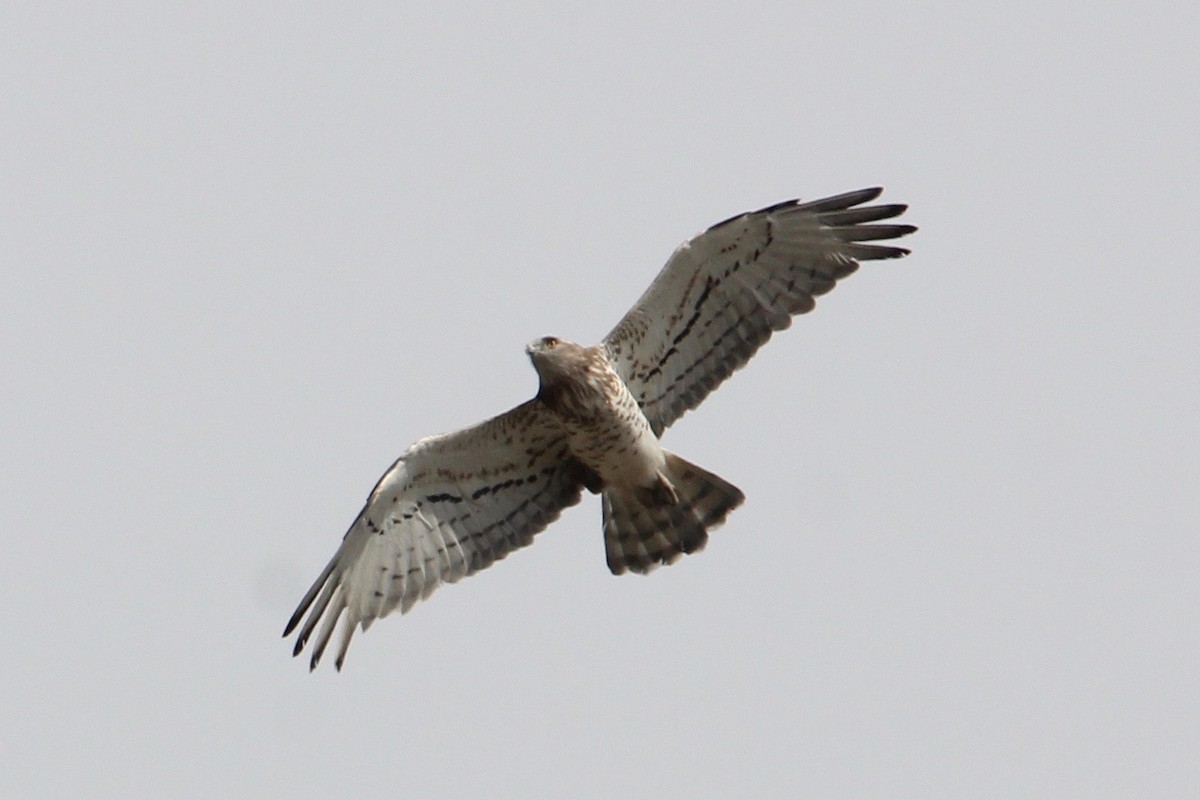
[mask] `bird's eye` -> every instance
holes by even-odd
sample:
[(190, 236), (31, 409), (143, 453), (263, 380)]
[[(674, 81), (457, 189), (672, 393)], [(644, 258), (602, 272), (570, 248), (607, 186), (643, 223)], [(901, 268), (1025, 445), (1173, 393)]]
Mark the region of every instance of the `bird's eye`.
[(556, 347), (559, 342), (558, 338), (552, 337), (544, 337), (543, 344), (548, 348), (552, 348)]

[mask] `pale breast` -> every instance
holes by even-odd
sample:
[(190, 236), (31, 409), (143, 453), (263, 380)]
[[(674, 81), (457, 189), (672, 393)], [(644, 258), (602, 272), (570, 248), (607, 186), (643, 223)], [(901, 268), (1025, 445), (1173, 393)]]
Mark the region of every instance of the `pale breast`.
[(569, 445), (574, 455), (609, 483), (628, 485), (645, 485), (654, 482), (665, 461), (659, 442), (634, 398), (618, 375), (605, 363), (602, 370), (593, 368), (574, 394), (579, 402), (575, 410), (583, 413), (564, 416)]

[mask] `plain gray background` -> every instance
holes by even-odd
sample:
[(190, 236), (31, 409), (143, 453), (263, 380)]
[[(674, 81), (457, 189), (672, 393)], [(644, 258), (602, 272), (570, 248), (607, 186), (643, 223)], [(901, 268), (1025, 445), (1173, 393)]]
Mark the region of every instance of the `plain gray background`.
[[(1194, 797), (1200, 789), (1199, 592), (1200, 354), (1197, 265), (1200, 7), (1193, 3), (967, 3), (531, 6), (526, 4), (7, 5), (0, 40), (0, 189), (3, 535), (0, 788), (5, 797), (567, 797)], [(521, 347), (537, 335), (596, 342), (645, 288), (677, 243), (721, 218), (797, 195), (811, 198), (880, 183), (920, 229), (907, 260), (865, 266), (666, 436), (667, 446), (743, 487), (749, 499), (703, 552), (647, 579), (607, 574), (595, 498), (568, 512), (530, 548), (357, 637), (342, 675), (292, 658), (280, 630), (380, 474), (413, 439), (476, 422), (529, 398), (537, 383)]]

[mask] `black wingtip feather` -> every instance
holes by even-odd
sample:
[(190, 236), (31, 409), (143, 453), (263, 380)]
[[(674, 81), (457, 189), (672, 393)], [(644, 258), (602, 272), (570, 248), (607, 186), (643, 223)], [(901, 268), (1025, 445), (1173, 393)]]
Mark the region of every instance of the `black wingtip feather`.
[[(329, 579), (337, 562), (337, 554), (335, 554), (306, 593), (293, 613), (285, 627), (283, 637), (287, 637), (294, 631)], [(302, 629), (293, 655), (297, 655), (307, 642), (313, 626), (309, 625), (306, 629)]]
[(871, 187), (815, 200), (805, 203), (801, 203), (796, 206), (797, 210), (814, 211), (819, 213), (830, 211), (841, 211), (876, 199), (883, 191), (883, 187)]
[(898, 258), (908, 255), (911, 251), (906, 248), (855, 243), (847, 246), (845, 252), (852, 257), (860, 261)]
[(908, 208), (906, 204), (885, 204), (876, 206), (863, 206), (837, 211), (829, 211), (822, 213), (820, 217), (822, 224), (832, 227), (853, 225), (889, 219), (902, 215)]
[(916, 230), (915, 226), (900, 224), (858, 224), (829, 227), (829, 231), (843, 241), (850, 242), (883, 240), (899, 238), (911, 234)]
[(883, 187), (870, 187), (807, 202), (797, 199), (782, 201), (754, 211), (736, 214), (709, 227), (711, 231), (748, 216), (793, 211), (815, 212), (821, 215), (824, 222), (829, 225), (845, 225), (890, 218), (902, 214), (908, 207), (903, 204), (890, 204), (865, 208), (854, 208), (879, 197), (884, 191)]

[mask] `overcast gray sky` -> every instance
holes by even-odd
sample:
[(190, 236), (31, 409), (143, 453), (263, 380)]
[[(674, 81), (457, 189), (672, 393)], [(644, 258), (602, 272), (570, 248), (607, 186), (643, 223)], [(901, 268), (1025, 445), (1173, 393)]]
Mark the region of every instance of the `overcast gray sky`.
[[(504, 4), (462, 9), (456, 4), (8, 4), (0, 37), (0, 315), (3, 536), (0, 793), (7, 797), (491, 796), (496, 797), (1194, 797), (1200, 789), (1200, 522), (1200, 349), (1196, 236), (1200, 171), (1198, 4), (959, 3), (693, 6)], [(677, 244), (716, 220), (793, 196), (814, 197), (879, 184), (919, 227), (905, 261), (867, 264), (667, 435), (668, 447), (738, 484), (749, 497), (703, 552), (646, 578), (608, 575), (596, 499), (588, 497), (523, 552), (358, 636), (342, 674), (292, 659), (280, 630), (381, 473), (412, 440), (484, 419), (530, 397), (537, 384), (522, 345), (546, 333), (594, 343), (639, 295)]]

